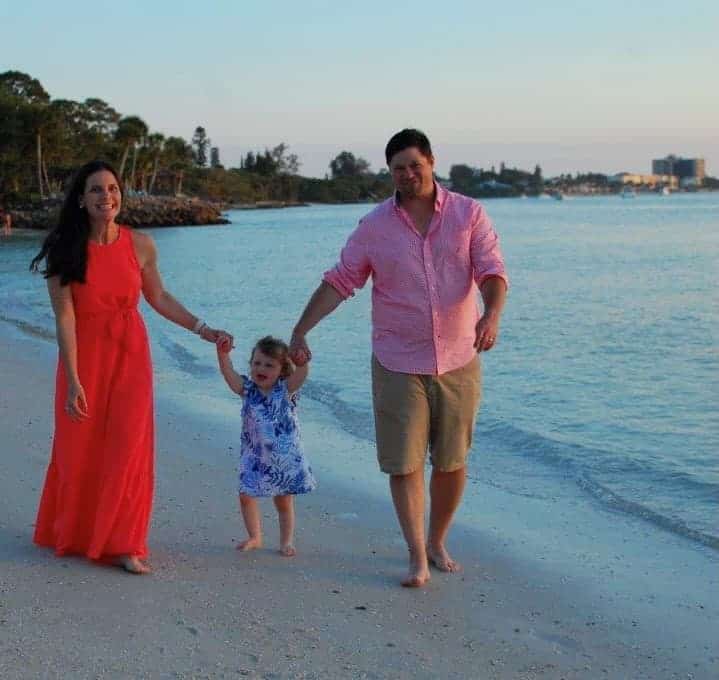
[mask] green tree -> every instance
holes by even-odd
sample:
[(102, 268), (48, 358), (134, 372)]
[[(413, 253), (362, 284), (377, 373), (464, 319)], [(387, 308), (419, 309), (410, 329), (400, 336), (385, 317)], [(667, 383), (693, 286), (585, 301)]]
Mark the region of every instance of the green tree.
[(173, 175), (173, 194), (178, 195), (182, 193), (183, 183), (185, 173), (192, 167), (194, 160), (193, 149), (183, 138), (171, 136), (165, 140), (162, 157), (164, 162)]
[(287, 153), (289, 146), (283, 142), (273, 148), (270, 155), (274, 163), (274, 172), (281, 174), (294, 175), (298, 173), (300, 165), (299, 159), (296, 154), (291, 154)]
[(241, 159), (241, 168), (246, 170), (248, 172), (253, 172), (255, 165), (255, 156), (253, 152), (249, 151), (244, 158)]
[[(121, 118), (118, 122), (115, 133), (115, 140), (122, 145), (123, 150), (119, 170), (120, 177), (124, 179), (124, 173), (128, 155), (131, 148), (133, 149), (133, 158), (136, 159), (137, 148), (140, 143), (148, 133), (148, 126), (142, 119), (137, 116), (129, 116)], [(131, 188), (134, 188), (134, 167), (131, 182)]]
[(42, 168), (46, 185), (50, 193), (59, 193), (66, 178), (76, 165), (97, 156), (88, 138), (89, 132), (84, 117), (83, 105), (75, 101), (62, 99), (56, 99), (51, 101), (45, 113), (43, 129), (45, 143), (43, 153)]
[(474, 191), (476, 180), (475, 170), (471, 167), (465, 164), (459, 164), (451, 166), (449, 175), (451, 183), (452, 190), (469, 195)]
[(115, 135), (121, 115), (111, 106), (103, 100), (98, 98), (88, 98), (82, 103), (80, 112), (84, 129), (82, 136), (82, 143), (86, 150), (87, 156), (92, 158), (111, 157), (116, 155)]
[(537, 194), (543, 193), (544, 189), (544, 181), (541, 168), (538, 163), (535, 167), (532, 177), (531, 183), (532, 191)]
[(289, 146), (283, 142), (279, 144), (270, 150), (266, 148), (264, 152), (248, 152), (241, 162), (241, 166), (244, 170), (264, 176), (268, 177), (278, 175), (296, 175), (301, 164), (296, 154), (292, 154), (288, 153)]
[(354, 154), (348, 151), (343, 151), (331, 161), (329, 165), (333, 179), (344, 177), (359, 177), (370, 174), (370, 163), (363, 158), (354, 156)]
[(194, 132), (192, 140), (192, 145), (194, 153), (194, 158), (196, 166), (203, 168), (208, 166), (208, 148), (210, 144), (205, 128), (201, 126), (197, 126)]
[(0, 74), (0, 89), (11, 96), (30, 104), (49, 104), (50, 97), (41, 84), (39, 80), (19, 71), (6, 71)]
[(147, 148), (148, 154), (151, 158), (152, 168), (149, 185), (146, 190), (149, 194), (153, 193), (160, 163), (160, 159), (162, 155), (165, 143), (165, 137), (160, 133), (154, 133), (147, 136)]
[(20, 71), (7, 71), (0, 74), (0, 91), (11, 100), (15, 100), (19, 117), (23, 124), (25, 135), (29, 132), (33, 135), (35, 144), (36, 168), (36, 174), (40, 196), (44, 199), (44, 180), (42, 166), (42, 144), (43, 132), (48, 122), (48, 108), (50, 97), (38, 80)]

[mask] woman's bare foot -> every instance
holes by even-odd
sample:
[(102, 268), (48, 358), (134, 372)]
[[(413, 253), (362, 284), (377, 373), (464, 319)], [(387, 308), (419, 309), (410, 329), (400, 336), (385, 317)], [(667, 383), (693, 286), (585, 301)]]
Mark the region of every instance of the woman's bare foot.
[(430, 573), (426, 556), (416, 557), (410, 553), (409, 571), (407, 577), (400, 582), (403, 587), (414, 588), (418, 588), (424, 586), (430, 579)]
[(280, 547), (279, 551), (282, 556), (287, 557), (294, 557), (297, 553), (295, 548), (292, 544), (288, 544)]
[(153, 571), (149, 565), (144, 564), (138, 557), (127, 555), (126, 556), (122, 556), (117, 559), (116, 564), (129, 573), (137, 575), (149, 574)]
[(427, 556), (429, 563), (433, 565), (441, 571), (454, 573), (459, 572), (463, 569), (460, 564), (451, 558), (444, 546), (434, 547), (427, 546)]
[(262, 546), (262, 538), (257, 538), (251, 537), (239, 543), (236, 547), (237, 550), (244, 551), (249, 551), (263, 547)]

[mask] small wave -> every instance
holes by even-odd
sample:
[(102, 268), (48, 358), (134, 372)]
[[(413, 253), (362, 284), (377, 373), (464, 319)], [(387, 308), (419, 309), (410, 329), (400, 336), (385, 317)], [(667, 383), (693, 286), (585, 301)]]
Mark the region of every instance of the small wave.
[(611, 508), (642, 519), (664, 529), (702, 544), (715, 550), (719, 550), (719, 536), (714, 535), (691, 528), (681, 519), (668, 517), (650, 509), (643, 505), (620, 496), (604, 485), (599, 483), (588, 476), (582, 476), (577, 480), (580, 487), (603, 504)]
[(205, 378), (215, 374), (215, 368), (207, 365), (200, 363), (197, 356), (190, 352), (182, 345), (170, 339), (166, 336), (162, 336), (160, 340), (160, 344), (180, 370), (193, 376)]
[(31, 323), (24, 320), (15, 318), (0, 314), (0, 320), (1, 320), (12, 325), (25, 334), (48, 341), (54, 341), (56, 337), (55, 332), (51, 330)]
[(345, 430), (358, 438), (373, 442), (375, 441), (374, 419), (372, 413), (364, 409), (348, 404), (338, 397), (339, 389), (333, 385), (316, 381), (310, 379), (304, 384), (302, 392), (309, 398), (322, 404), (329, 408)]
[[(718, 490), (716, 485), (700, 481), (681, 471), (660, 470), (646, 461), (637, 461), (609, 450), (592, 448), (575, 443), (566, 443), (504, 423), (480, 421), (479, 434), (483, 442), (494, 439), (501, 448), (552, 468), (575, 482), (580, 489), (610, 509), (642, 519), (662, 529), (691, 540), (715, 550), (719, 550), (719, 536), (692, 528), (683, 520), (664, 515), (640, 503), (625, 498), (595, 479), (588, 468), (587, 460), (595, 463), (599, 472), (653, 480), (673, 488), (679, 487), (697, 494), (715, 498)], [(303, 390), (306, 396), (327, 406), (346, 431), (362, 439), (373, 441), (375, 436), (373, 417), (370, 411), (346, 403), (338, 397), (339, 389), (331, 384), (308, 381)], [(534, 495), (507, 488), (507, 492), (534, 497)]]
[(680, 488), (690, 491), (694, 494), (714, 498), (719, 492), (719, 487), (715, 484), (697, 479), (685, 471), (662, 468), (649, 461), (635, 459), (608, 449), (602, 449), (571, 442), (565, 442), (535, 432), (527, 431), (512, 425), (496, 421), (488, 424), (481, 424), (481, 436), (485, 439), (495, 439), (505, 448), (578, 475), (586, 473), (591, 461), (598, 464), (597, 471), (609, 474), (626, 476), (635, 475), (672, 488)]

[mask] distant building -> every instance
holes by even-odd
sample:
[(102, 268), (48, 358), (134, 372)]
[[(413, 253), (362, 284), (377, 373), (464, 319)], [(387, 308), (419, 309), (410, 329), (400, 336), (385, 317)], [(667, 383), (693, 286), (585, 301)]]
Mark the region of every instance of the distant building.
[(661, 159), (654, 159), (652, 162), (652, 170), (654, 174), (661, 175), (672, 175), (678, 178), (679, 182), (684, 185), (688, 184), (701, 185), (705, 176), (705, 160), (702, 158), (686, 159), (674, 155), (670, 155)]
[(607, 178), (610, 184), (641, 186), (652, 188), (665, 186), (671, 189), (676, 189), (680, 183), (676, 175), (668, 174), (657, 174), (645, 175), (634, 173), (622, 172)]
[(674, 175), (674, 163), (679, 160), (675, 155), (671, 155), (661, 159), (654, 159), (652, 162), (652, 174), (669, 175)]

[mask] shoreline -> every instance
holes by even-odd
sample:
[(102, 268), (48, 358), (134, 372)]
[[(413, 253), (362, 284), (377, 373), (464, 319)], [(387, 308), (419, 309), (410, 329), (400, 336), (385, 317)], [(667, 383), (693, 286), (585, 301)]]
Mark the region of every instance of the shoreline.
[[(467, 490), (482, 500), (473, 514), (461, 509), (449, 545), (466, 568), (461, 576), (433, 572), (430, 586), (417, 592), (397, 586), (405, 568), (405, 548), (394, 518), (385, 479), (377, 472), (369, 444), (337, 429), (333, 418), (321, 404), (302, 402), (302, 433), (320, 484), (317, 492), (297, 500), (299, 557), (289, 561), (275, 555), (276, 522), (270, 503), (263, 506), (267, 548), (248, 555), (237, 554), (232, 545), (242, 532), (234, 495), (233, 439), (239, 426), (208, 398), (192, 411), (160, 375), (156, 380), (157, 490), (151, 545), (155, 576), (138, 579), (73, 558), (57, 558), (30, 544), (31, 528), (49, 452), (55, 347), (0, 321), (0, 366), (6, 387), (0, 397), (3, 458), (1, 541), (4, 639), (0, 644), (0, 676), (12, 679), (73, 669), (74, 677), (220, 677), (274, 677), (461, 678), (700, 678), (715, 675), (719, 661), (711, 645), (717, 630), (716, 559), (672, 537), (649, 532), (640, 525), (628, 544), (627, 537), (582, 534), (581, 511), (552, 525), (553, 508), (542, 507), (541, 499), (518, 499), (488, 486)], [(677, 576), (693, 572), (697, 581), (706, 576), (706, 597), (700, 601), (701, 590)], [(630, 521), (607, 514), (609, 528), (620, 532)]]
[[(142, 197), (133, 196), (127, 198), (119, 219), (124, 224), (140, 228), (223, 225), (231, 222), (224, 215), (229, 211), (247, 211), (310, 207), (317, 205), (326, 206), (365, 204), (370, 205), (378, 201), (346, 201), (324, 202), (284, 201), (267, 200), (250, 203), (237, 203), (206, 200), (195, 197), (148, 196)], [(18, 209), (7, 209), (13, 219), (13, 232), (23, 230), (38, 231), (47, 230), (53, 224), (61, 203), (60, 199)], [(580, 198), (622, 198), (622, 191), (577, 191), (567, 188), (535, 195), (493, 193), (477, 196), (474, 200), (517, 199), (531, 199), (544, 201), (557, 198), (575, 199)], [(665, 197), (655, 191), (635, 188), (635, 198), (654, 197), (668, 198), (682, 195), (700, 195), (719, 191), (719, 189), (678, 190)]]

